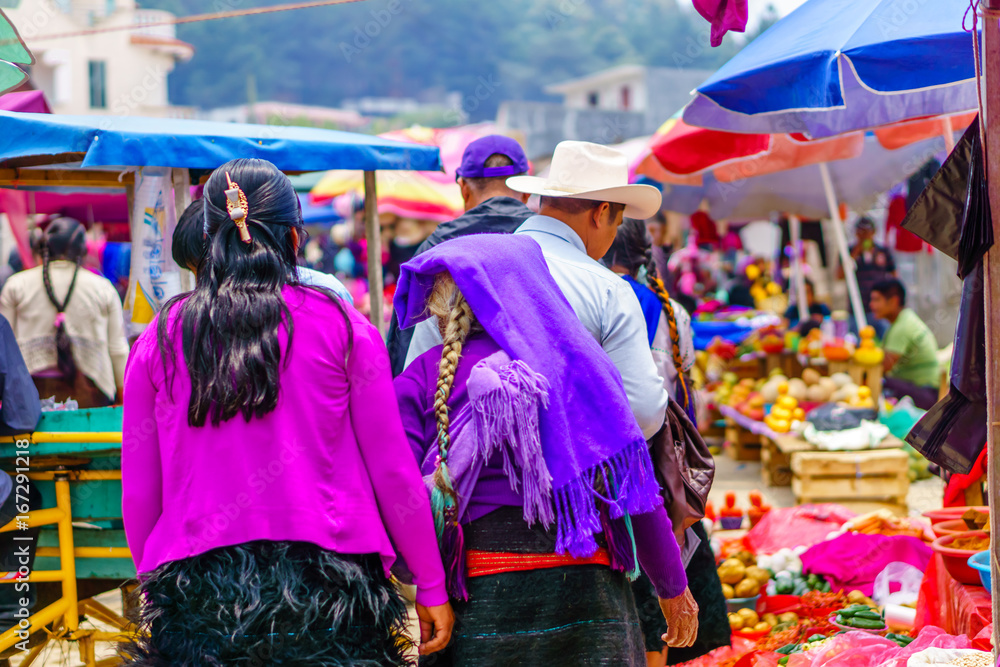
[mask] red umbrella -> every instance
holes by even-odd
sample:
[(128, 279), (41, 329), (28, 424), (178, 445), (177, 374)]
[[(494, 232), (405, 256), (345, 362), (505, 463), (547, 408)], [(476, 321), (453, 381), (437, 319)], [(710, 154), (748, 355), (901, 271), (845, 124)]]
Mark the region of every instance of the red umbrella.
[[(855, 132), (813, 141), (799, 134), (746, 134), (700, 128), (686, 124), (679, 113), (662, 125), (650, 142), (650, 151), (665, 171), (654, 174), (652, 165), (642, 164), (636, 171), (655, 179), (676, 184), (691, 184), (691, 177), (711, 171), (720, 182), (730, 182), (814, 164), (858, 157), (863, 150), (864, 132)], [(966, 128), (976, 115), (972, 112), (949, 117), (924, 118), (884, 127), (873, 132), (883, 147), (892, 150), (944, 134), (950, 140), (952, 133)]]

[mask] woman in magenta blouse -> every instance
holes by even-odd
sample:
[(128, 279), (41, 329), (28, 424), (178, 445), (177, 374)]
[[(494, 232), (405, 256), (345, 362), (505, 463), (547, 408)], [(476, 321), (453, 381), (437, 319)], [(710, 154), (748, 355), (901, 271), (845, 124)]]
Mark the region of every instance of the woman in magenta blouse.
[(122, 463), (124, 523), (144, 597), (139, 638), (125, 649), (133, 665), (307, 664), (312, 665), (402, 665), (407, 648), (405, 604), (387, 576), (398, 552), (414, 576), (423, 654), (447, 646), (453, 621), (426, 492), (404, 435), (391, 381), (387, 352), (376, 330), (329, 290), (299, 285), (294, 268), (303, 225), (296, 194), (286, 176), (264, 160), (233, 160), (215, 171), (205, 186), (206, 257), (194, 291), (171, 300), (134, 345), (126, 370)]

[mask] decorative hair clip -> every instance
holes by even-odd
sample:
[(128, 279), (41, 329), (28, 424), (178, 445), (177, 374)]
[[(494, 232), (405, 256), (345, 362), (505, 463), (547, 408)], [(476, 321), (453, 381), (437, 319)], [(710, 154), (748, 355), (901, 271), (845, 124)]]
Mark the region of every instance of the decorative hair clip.
[(233, 182), (228, 172), (226, 172), (226, 176), (229, 187), (225, 192), (227, 209), (230, 218), (234, 221), (238, 228), (240, 233), (240, 237), (243, 242), (249, 244), (252, 240), (246, 222), (248, 215), (248, 202), (245, 194), (237, 183)]

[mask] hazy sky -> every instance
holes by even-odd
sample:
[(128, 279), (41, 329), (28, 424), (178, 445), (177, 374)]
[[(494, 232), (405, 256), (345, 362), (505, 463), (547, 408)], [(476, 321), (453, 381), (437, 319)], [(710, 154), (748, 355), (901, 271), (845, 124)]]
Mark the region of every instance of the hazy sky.
[(756, 25), (761, 14), (763, 14), (769, 4), (773, 4), (776, 8), (780, 16), (784, 16), (805, 2), (805, 0), (749, 0), (749, 12), (748, 29), (753, 29)]

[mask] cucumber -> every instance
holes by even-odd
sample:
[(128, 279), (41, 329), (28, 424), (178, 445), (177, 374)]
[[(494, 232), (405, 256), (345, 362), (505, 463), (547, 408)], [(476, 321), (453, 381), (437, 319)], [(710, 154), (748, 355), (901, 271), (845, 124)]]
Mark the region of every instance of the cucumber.
[(811, 636), (807, 639), (807, 643), (811, 643), (821, 641), (825, 639), (826, 639), (826, 635), (816, 634)]
[(776, 652), (783, 655), (789, 655), (800, 645), (796, 644), (789, 644), (779, 648), (775, 650)]
[(885, 628), (885, 623), (881, 620), (876, 620), (865, 618), (854, 617), (852, 618), (846, 619), (847, 621), (844, 625), (861, 629), (873, 629), (880, 630)]
[(855, 614), (853, 618), (864, 618), (872, 620), (877, 620), (882, 621), (883, 619), (882, 615), (878, 612), (866, 610), (867, 611), (860, 611)]
[(778, 660), (777, 664), (782, 667), (786, 666), (789, 660), (789, 656), (788, 655), (784, 655)]
[(865, 611), (869, 611), (871, 609), (865, 605), (853, 605), (838, 612), (838, 615), (842, 616), (846, 618), (855, 616), (859, 612)]

